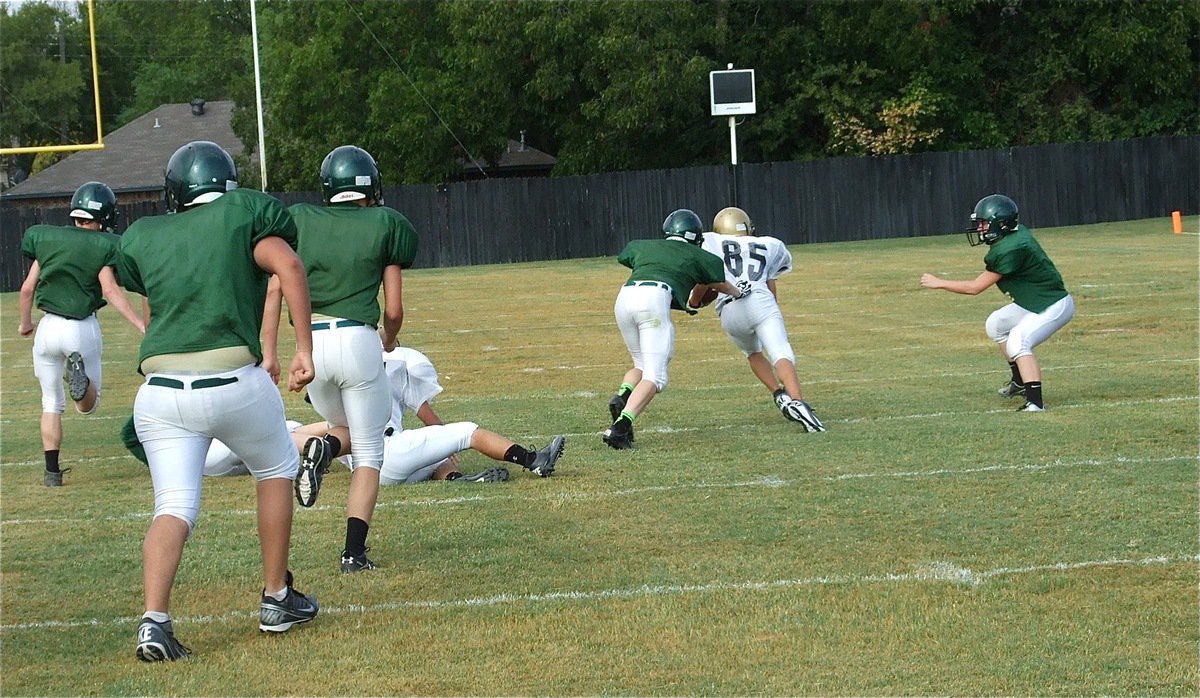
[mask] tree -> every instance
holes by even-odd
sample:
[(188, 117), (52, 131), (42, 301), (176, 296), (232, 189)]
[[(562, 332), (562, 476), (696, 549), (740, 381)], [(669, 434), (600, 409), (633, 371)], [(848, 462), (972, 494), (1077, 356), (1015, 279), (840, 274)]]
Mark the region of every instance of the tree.
[(99, 51), (104, 72), (101, 84), (107, 110), (106, 119), (108, 128), (118, 127), (165, 103), (186, 103), (197, 97), (212, 101), (253, 93), (252, 53), (249, 8), (247, 0), (156, 0), (152, 2), (129, 2), (125, 0), (96, 0), (96, 15)]
[[(90, 54), (86, 62), (80, 60), (88, 43), (85, 29), (77, 17), (60, 7), (41, 3), (23, 3), (11, 14), (7, 6), (0, 6), (0, 91), (0, 142), (6, 146), (63, 145), (95, 141), (94, 114), (90, 75)], [(33, 155), (19, 157), (20, 166), (28, 171), (32, 167)]]

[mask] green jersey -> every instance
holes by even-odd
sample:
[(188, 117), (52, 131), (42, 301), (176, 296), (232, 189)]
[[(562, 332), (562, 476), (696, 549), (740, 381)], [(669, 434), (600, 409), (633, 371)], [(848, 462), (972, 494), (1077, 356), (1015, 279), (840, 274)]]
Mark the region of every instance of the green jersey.
[(304, 264), (307, 275), (313, 313), (358, 321), (376, 327), (380, 317), (378, 296), (384, 268), (392, 264), (405, 268), (412, 266), (417, 250), (418, 239), (414, 228), (407, 218), (394, 209), (380, 206), (361, 207), (351, 204), (323, 206), (296, 204), (289, 209), (298, 230), (297, 252)]
[(618, 256), (618, 262), (632, 270), (629, 281), (658, 281), (670, 285), (672, 292), (672, 309), (690, 311), (686, 304), (693, 285), (717, 283), (725, 280), (723, 260), (693, 244), (663, 238), (656, 239), (636, 240), (629, 242)]
[(1019, 225), (1016, 231), (1003, 236), (991, 245), (984, 259), (986, 269), (1000, 275), (1001, 279), (996, 283), (1000, 290), (1009, 295), (1018, 306), (1035, 313), (1039, 313), (1068, 295), (1062, 277), (1050, 259), (1033, 237), (1030, 230), (1023, 225)]
[(121, 238), (118, 271), (127, 288), (147, 297), (152, 317), (140, 347), (139, 364), (151, 356), (245, 346), (261, 362), (260, 331), (269, 274), (257, 266), (252, 252), (257, 242), (275, 235), (296, 246), (296, 228), (283, 204), (267, 194), (247, 189), (235, 189), (214, 200), (173, 214), (142, 218), (133, 223)]
[(116, 265), (119, 237), (109, 233), (68, 226), (35, 225), (28, 229), (22, 240), (21, 251), (24, 256), (39, 263), (39, 274), (34, 299), (36, 307), (53, 314), (77, 320), (86, 318), (105, 305), (98, 276), (103, 267)]

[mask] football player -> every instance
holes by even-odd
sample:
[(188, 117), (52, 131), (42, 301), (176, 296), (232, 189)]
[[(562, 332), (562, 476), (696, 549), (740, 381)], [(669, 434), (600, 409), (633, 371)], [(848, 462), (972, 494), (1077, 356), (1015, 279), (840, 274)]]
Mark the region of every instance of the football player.
[(664, 390), (668, 382), (668, 365), (674, 353), (674, 327), (670, 314), (670, 310), (681, 310), (693, 315), (698, 311), (687, 306), (689, 294), (697, 284), (710, 286), (738, 299), (752, 291), (749, 287), (739, 288), (726, 281), (720, 260), (701, 249), (703, 225), (698, 216), (690, 209), (678, 209), (667, 216), (662, 225), (662, 238), (630, 241), (618, 255), (618, 262), (631, 269), (631, 274), (618, 293), (614, 308), (617, 323), (634, 366), (625, 373), (619, 391), (609, 400), (609, 410), (613, 423), (602, 434), (602, 441), (613, 449), (629, 449), (633, 442), (632, 422), (645, 409), (656, 394)]
[[(506, 481), (510, 475), (505, 467), (493, 467), (471, 475), (463, 475), (456, 453), (470, 448), (497, 461), (518, 465), (541, 477), (550, 477), (565, 447), (565, 437), (557, 436), (543, 449), (525, 448), (472, 422), (443, 423), (429, 402), (442, 391), (435, 368), (425, 355), (413, 349), (398, 347), (383, 355), (392, 401), (390, 418), (384, 434), (384, 456), (380, 476), (380, 485), (411, 484), (433, 479), (464, 483), (486, 483)], [(289, 422), (294, 441), (306, 460), (313, 462), (322, 475), (336, 456), (353, 470), (349, 433), (347, 427), (330, 427), (325, 421), (302, 426), (297, 422)], [(206, 476), (243, 475), (246, 469), (238, 457), (223, 444), (215, 440), (209, 451), (205, 466)], [(404, 430), (402, 420), (406, 413), (414, 413), (426, 427)]]
[(146, 456), (154, 490), (155, 512), (143, 545), (145, 611), (138, 628), (136, 654), (144, 662), (187, 659), (191, 652), (175, 638), (167, 606), (184, 547), (198, 519), (205, 454), (212, 439), (218, 438), (242, 455), (256, 480), (258, 530), (263, 566), (259, 630), (281, 633), (318, 615), (318, 603), (294, 588), (288, 564), (292, 516), (292, 485), (300, 462), (285, 425), (282, 400), (269, 373), (259, 364), (264, 359), (260, 336), (268, 279), (274, 274), (296, 320), (296, 351), (289, 372), (289, 388), (297, 392), (313, 378), (308, 290), (302, 264), (293, 249), (297, 231), (282, 203), (265, 193), (237, 188), (237, 171), (231, 156), (214, 142), (194, 141), (179, 148), (168, 161), (165, 173), (167, 215), (140, 218), (121, 238), (117, 272), (128, 288), (145, 296), (152, 315), (139, 351), (139, 372), (146, 376), (133, 404), (135, 427)]
[[(317, 376), (307, 391), (314, 409), (332, 426), (347, 426), (355, 462), (348, 499), (345, 543), (340, 562), (342, 572), (351, 573), (375, 568), (367, 553), (366, 541), (378, 494), (380, 469), (383, 461), (383, 436), (389, 412), (390, 397), (381, 351), (395, 349), (403, 318), (402, 269), (412, 265), (418, 245), (417, 234), (407, 217), (384, 205), (381, 175), (375, 160), (367, 151), (352, 145), (343, 145), (328, 152), (319, 169), (324, 205), (296, 204), (289, 209), (298, 230), (297, 251), (305, 266), (312, 302), (313, 358)], [(296, 497), (302, 506), (312, 506), (318, 497), (320, 478), (312, 459), (305, 459), (296, 480)], [(384, 300), (382, 324), (378, 295), (382, 284)], [(275, 294), (270, 307), (279, 308)]]
[[(745, 355), (754, 374), (772, 395), (774, 403), (786, 418), (799, 423), (809, 432), (826, 431), (824, 425), (803, 398), (795, 367), (795, 354), (790, 344), (782, 313), (777, 301), (777, 277), (792, 270), (792, 258), (786, 246), (778, 238), (755, 235), (755, 227), (747, 213), (740, 208), (729, 207), (718, 212), (713, 221), (713, 232), (704, 234), (702, 248), (720, 258), (723, 262), (726, 280), (732, 284), (748, 286), (757, 292), (743, 303), (732, 303), (732, 297), (722, 294), (716, 298), (716, 310), (723, 328), (732, 341)], [(695, 308), (701, 303), (694, 294), (688, 301)], [(705, 288), (697, 287), (694, 291), (701, 294)]]
[(928, 273), (921, 275), (920, 286), (927, 288), (941, 288), (958, 294), (975, 295), (995, 285), (1014, 301), (990, 314), (985, 324), (986, 333), (999, 347), (1010, 368), (1011, 378), (998, 392), (1004, 398), (1024, 395), (1025, 401), (1018, 411), (1044, 412), (1041, 367), (1032, 350), (1068, 323), (1076, 313), (1073, 298), (1067, 291), (1060, 273), (1026, 226), (1020, 223), (1017, 203), (1007, 196), (994, 193), (979, 200), (971, 215), (967, 237), (971, 246), (988, 245), (988, 250), (984, 258), (985, 271), (971, 281), (949, 281)]
[[(95, 312), (108, 302), (141, 333), (145, 331), (144, 321), (135, 313), (114, 276), (119, 238), (112, 233), (117, 213), (117, 199), (111, 188), (100, 182), (86, 182), (73, 193), (70, 212), (71, 226), (34, 225), (25, 232), (20, 252), (32, 262), (19, 294), (20, 316), (18, 332), (23, 338), (34, 334), (33, 355), (34, 372), (40, 384), (42, 408), (40, 430), (45, 462), (44, 486), (61, 487), (65, 470), (61, 469), (62, 415), (65, 409), (64, 379), (77, 412), (91, 415), (99, 406), (102, 381), (102, 336)], [(35, 305), (44, 313), (34, 332), (32, 309)]]

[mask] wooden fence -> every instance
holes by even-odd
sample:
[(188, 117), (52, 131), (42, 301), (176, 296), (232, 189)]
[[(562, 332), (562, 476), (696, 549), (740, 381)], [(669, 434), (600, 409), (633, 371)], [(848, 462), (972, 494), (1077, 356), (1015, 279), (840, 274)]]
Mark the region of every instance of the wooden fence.
[[(691, 208), (707, 221), (724, 206), (737, 205), (749, 211), (759, 230), (793, 244), (933, 235), (964, 231), (974, 202), (989, 193), (1005, 193), (1019, 202), (1022, 220), (1033, 228), (1170, 216), (1175, 209), (1189, 215), (1200, 213), (1200, 135), (899, 156), (840, 158), (809, 161), (626, 172), (559, 178), (502, 179), (385, 188), (385, 203), (407, 215), (422, 236), (416, 267), (440, 267), (615, 255), (629, 239), (658, 236), (662, 219), (675, 208)], [(0, 211), (0, 291), (17, 290), (29, 264), (19, 253), (23, 230), (36, 223), (66, 224), (67, 209), (14, 208), (5, 203)], [(121, 205), (120, 230), (141, 216), (162, 213), (161, 203)], [(275, 194), (287, 204), (321, 200), (317, 192)]]

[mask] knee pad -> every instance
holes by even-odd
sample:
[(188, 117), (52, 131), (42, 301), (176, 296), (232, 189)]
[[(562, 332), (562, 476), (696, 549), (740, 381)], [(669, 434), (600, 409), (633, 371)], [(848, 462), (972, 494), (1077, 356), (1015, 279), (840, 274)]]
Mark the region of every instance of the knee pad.
[(993, 312), (987, 319), (985, 323), (985, 332), (992, 341), (999, 343), (1006, 341), (1009, 335), (1008, 331), (1001, 328), (999, 314), (998, 312)]
[(1014, 332), (1009, 335), (1005, 342), (1005, 352), (1010, 361), (1015, 361), (1019, 358), (1025, 356), (1032, 355), (1032, 348), (1022, 334)]
[(652, 377), (644, 377), (644, 379), (649, 380), (654, 383), (656, 390), (656, 394), (664, 392), (668, 384), (668, 380), (666, 376), (654, 376)]

